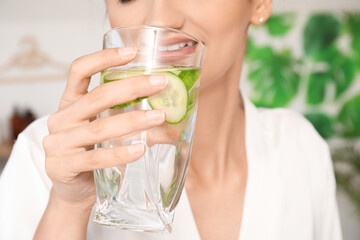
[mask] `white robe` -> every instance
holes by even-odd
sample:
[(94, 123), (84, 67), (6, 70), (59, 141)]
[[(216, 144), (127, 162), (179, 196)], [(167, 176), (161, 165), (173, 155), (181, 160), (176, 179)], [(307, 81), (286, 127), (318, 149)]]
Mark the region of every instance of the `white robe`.
[[(248, 177), (239, 240), (342, 240), (335, 193), (335, 184), (333, 168), (327, 144), (317, 133), (310, 123), (299, 114), (286, 109), (258, 109), (246, 98), (244, 98), (246, 122), (246, 146), (248, 165)], [(48, 134), (46, 116), (36, 121), (23, 132), (19, 136), (9, 160), (0, 179), (0, 240), (13, 240), (32, 239), (38, 223), (47, 204), (51, 183), (45, 172), (44, 163), (45, 159), (42, 144), (42, 138)], [(200, 239), (185, 189), (176, 210), (172, 234), (141, 233), (107, 228), (98, 225), (89, 220), (87, 239), (121, 239), (132, 240), (149, 239), (196, 240)]]

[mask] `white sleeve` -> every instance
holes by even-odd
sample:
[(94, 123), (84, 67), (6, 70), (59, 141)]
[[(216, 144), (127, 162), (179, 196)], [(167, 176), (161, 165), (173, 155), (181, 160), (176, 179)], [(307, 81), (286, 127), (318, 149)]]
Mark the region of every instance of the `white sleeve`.
[(318, 194), (322, 193), (318, 197), (317, 205), (316, 209), (316, 223), (315, 240), (342, 240), (342, 234), (338, 211), (336, 197), (336, 184), (332, 162), (328, 146), (324, 140), (321, 148), (323, 157), (322, 166), (323, 167), (322, 171), (325, 175), (322, 175), (322, 180), (320, 181)]
[(11, 155), (0, 179), (0, 240), (13, 240), (32, 239), (39, 221), (46, 207), (48, 199), (49, 191), (51, 187), (51, 182), (46, 175), (44, 167), (44, 155), (41, 144), (44, 133), (43, 120), (32, 125), (19, 136), (14, 147)]

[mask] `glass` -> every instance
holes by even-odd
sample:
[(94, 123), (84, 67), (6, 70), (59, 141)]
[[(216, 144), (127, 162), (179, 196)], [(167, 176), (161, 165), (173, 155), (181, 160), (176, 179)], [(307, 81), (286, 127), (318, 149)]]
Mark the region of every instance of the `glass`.
[(165, 74), (168, 79), (168, 87), (160, 93), (149, 97), (139, 98), (131, 102), (119, 104), (99, 114), (98, 118), (110, 116), (136, 110), (164, 109), (166, 116), (166, 121), (161, 125), (145, 131), (138, 132), (107, 141), (96, 145), (95, 148), (109, 148), (143, 142), (147, 148), (143, 157), (132, 163), (94, 171), (97, 196), (96, 214), (93, 221), (102, 225), (138, 231), (171, 231), (175, 210), (183, 189), (189, 163), (195, 123), (200, 82), (199, 78), (201, 61), (203, 52), (203, 45), (199, 40), (184, 32), (169, 28), (141, 25), (135, 25), (112, 29), (104, 35), (104, 48), (137, 47), (137, 56), (133, 61), (125, 65), (107, 69), (101, 73), (101, 84), (137, 75), (148, 74)]

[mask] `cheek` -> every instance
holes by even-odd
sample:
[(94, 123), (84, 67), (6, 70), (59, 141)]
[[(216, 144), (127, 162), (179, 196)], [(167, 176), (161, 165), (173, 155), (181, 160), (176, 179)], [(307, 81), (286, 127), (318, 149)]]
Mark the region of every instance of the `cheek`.
[(236, 30), (211, 37), (210, 38), (206, 45), (202, 68), (202, 81), (208, 84), (224, 76), (227, 71), (236, 63), (239, 57), (242, 57), (242, 50), (243, 43), (246, 39), (246, 26), (239, 26)]
[(242, 51), (241, 47), (244, 40), (246, 39), (248, 26), (250, 17), (250, 6), (248, 0), (214, 0), (209, 4), (205, 4), (202, 11), (197, 12), (201, 14), (193, 21), (197, 21), (200, 28), (202, 28), (204, 32), (205, 50), (202, 69), (202, 87), (203, 87), (222, 77), (231, 66), (235, 63)]

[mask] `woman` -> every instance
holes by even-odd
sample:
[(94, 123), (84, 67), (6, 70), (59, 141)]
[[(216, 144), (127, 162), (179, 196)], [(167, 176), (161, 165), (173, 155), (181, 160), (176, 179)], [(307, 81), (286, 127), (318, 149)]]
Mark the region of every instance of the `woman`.
[[(237, 239), (245, 240), (266, 239), (308, 239), (321, 240), (342, 239), (335, 197), (335, 185), (331, 161), (326, 143), (320, 138), (310, 124), (297, 114), (286, 110), (258, 110), (239, 91), (238, 87), (249, 25), (264, 23), (271, 13), (272, 0), (185, 0), (181, 1), (161, 0), (106, 0), (111, 27), (136, 24), (146, 24), (170, 27), (188, 32), (204, 42), (205, 47), (197, 121), (191, 161), (185, 189), (175, 215), (174, 230), (173, 234), (138, 233), (105, 228), (88, 221), (95, 201), (95, 190), (92, 170), (132, 162), (144, 154), (144, 146), (140, 144), (109, 149), (86, 150), (87, 146), (100, 142), (113, 136), (121, 136), (131, 131), (150, 128), (162, 124), (164, 120), (164, 113), (160, 111), (134, 112), (111, 117), (106, 120), (89, 122), (90, 118), (113, 105), (130, 101), (135, 98), (154, 94), (166, 88), (167, 80), (162, 76), (146, 77), (142, 76), (103, 85), (88, 93), (87, 89), (91, 75), (110, 67), (126, 64), (136, 57), (136, 49), (107, 49), (81, 57), (73, 62), (65, 91), (61, 100), (59, 110), (48, 118), (38, 120), (20, 136), (1, 180), (0, 186), (2, 194), (0, 201), (1, 222), (0, 239), (29, 239), (35, 232), (35, 239)], [(26, 204), (16, 204), (18, 198), (25, 198)]]

